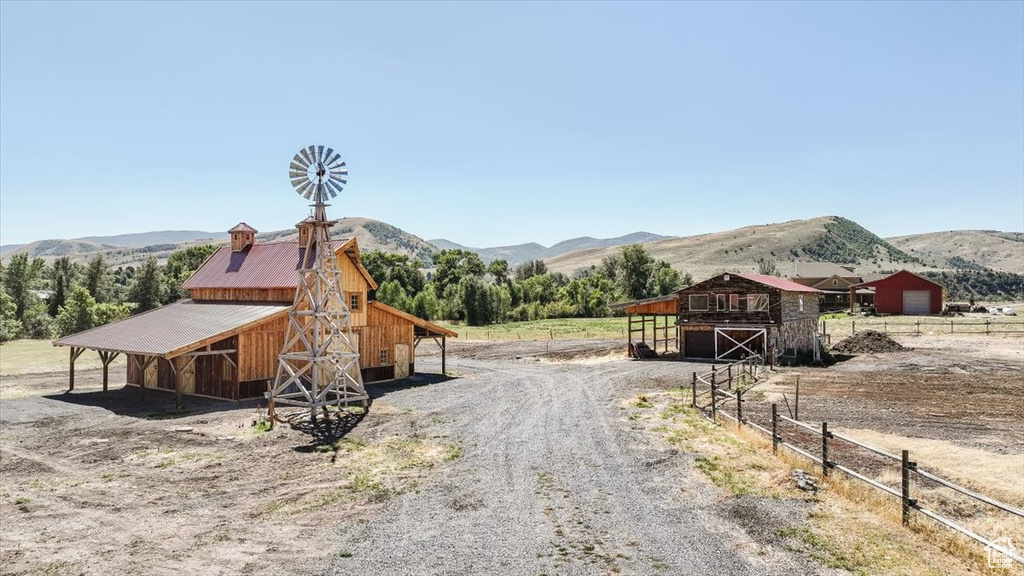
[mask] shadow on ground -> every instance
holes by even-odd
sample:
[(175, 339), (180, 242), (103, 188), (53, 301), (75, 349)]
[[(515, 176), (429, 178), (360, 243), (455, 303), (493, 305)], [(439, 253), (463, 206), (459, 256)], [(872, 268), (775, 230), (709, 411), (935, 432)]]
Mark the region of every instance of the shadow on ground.
[(172, 391), (147, 388), (140, 399), (138, 387), (126, 387), (111, 389), (105, 393), (100, 390), (81, 392), (65, 392), (56, 394), (44, 395), (43, 398), (80, 406), (89, 406), (104, 409), (118, 415), (148, 419), (173, 419), (201, 414), (235, 410), (242, 408), (256, 408), (262, 399), (250, 399), (239, 401), (215, 399), (195, 396), (182, 395), (182, 409), (174, 409), (175, 397)]

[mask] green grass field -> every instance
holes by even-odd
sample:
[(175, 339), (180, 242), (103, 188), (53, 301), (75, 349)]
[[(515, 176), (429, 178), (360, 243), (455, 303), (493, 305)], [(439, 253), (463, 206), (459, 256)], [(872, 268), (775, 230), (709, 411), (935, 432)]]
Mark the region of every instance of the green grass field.
[(576, 318), (554, 319), (496, 324), (488, 326), (472, 327), (459, 324), (442, 323), (443, 326), (458, 333), (460, 339), (471, 340), (530, 340), (626, 338), (627, 317), (616, 317), (614, 318)]
[[(54, 347), (49, 340), (18, 340), (0, 344), (0, 376), (8, 376), (32, 373), (67, 371), (69, 362), (69, 348), (63, 347)], [(87, 350), (76, 360), (76, 369), (84, 369), (101, 368), (102, 364), (97, 353)], [(110, 365), (114, 367), (123, 367), (125, 361), (122, 355)]]

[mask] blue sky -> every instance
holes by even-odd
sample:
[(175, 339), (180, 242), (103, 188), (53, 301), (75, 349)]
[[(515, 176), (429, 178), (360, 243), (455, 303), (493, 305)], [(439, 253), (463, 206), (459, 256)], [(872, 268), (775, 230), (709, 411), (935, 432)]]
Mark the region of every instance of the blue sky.
[(225, 230), (241, 219), (265, 231), (291, 226), (309, 210), (287, 182), (287, 163), (299, 147), (314, 143), (335, 146), (350, 162), (351, 183), (328, 214), (379, 218), (427, 239), (441, 237), (476, 247), (534, 241), (549, 244), (574, 236), (610, 237), (638, 230), (683, 235), (827, 214), (844, 215), (883, 235), (967, 228), (1024, 230), (1024, 3), (449, 3), (445, 4), (211, 3), (2, 3), (0, 7), (0, 243), (168, 229)]

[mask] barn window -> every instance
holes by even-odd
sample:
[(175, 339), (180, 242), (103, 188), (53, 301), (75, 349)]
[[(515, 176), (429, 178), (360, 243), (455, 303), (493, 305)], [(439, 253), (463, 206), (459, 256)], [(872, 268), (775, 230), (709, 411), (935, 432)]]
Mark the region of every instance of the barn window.
[(804, 300), (803, 295), (799, 295), (798, 298), (799, 307), (799, 311), (802, 312), (804, 311)]
[(838, 279), (833, 279), (832, 281), (832, 285), (835, 286), (839, 285), (838, 284)]
[(388, 363), (388, 350), (383, 348), (380, 352), (379, 356), (380, 360), (380, 365), (387, 365)]
[(349, 295), (350, 302), (349, 305), (350, 310), (360, 310), (360, 295), (355, 293)]
[(747, 311), (768, 311), (768, 296), (765, 294), (751, 294), (747, 296)]
[(709, 298), (707, 294), (691, 294), (689, 297), (689, 309), (691, 312), (696, 311), (708, 311), (709, 302)]
[(740, 298), (738, 294), (730, 294), (729, 299), (730, 311), (739, 311), (739, 304)]
[(717, 294), (717, 311), (727, 311), (727, 295), (723, 294)]

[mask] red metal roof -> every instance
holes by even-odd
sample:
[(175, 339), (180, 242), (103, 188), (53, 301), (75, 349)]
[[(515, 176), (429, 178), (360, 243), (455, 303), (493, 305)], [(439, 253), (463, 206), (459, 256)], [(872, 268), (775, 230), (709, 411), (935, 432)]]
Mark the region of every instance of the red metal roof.
[(790, 280), (774, 276), (754, 274), (740, 274), (738, 273), (734, 275), (748, 280), (786, 291), (795, 292), (801, 292), (820, 293), (821, 291), (815, 288), (799, 284)]
[(255, 244), (243, 251), (233, 252), (230, 246), (221, 246), (183, 285), (183, 289), (212, 288), (294, 288), (300, 281), (301, 250), (298, 242), (274, 242), (276, 243)]

